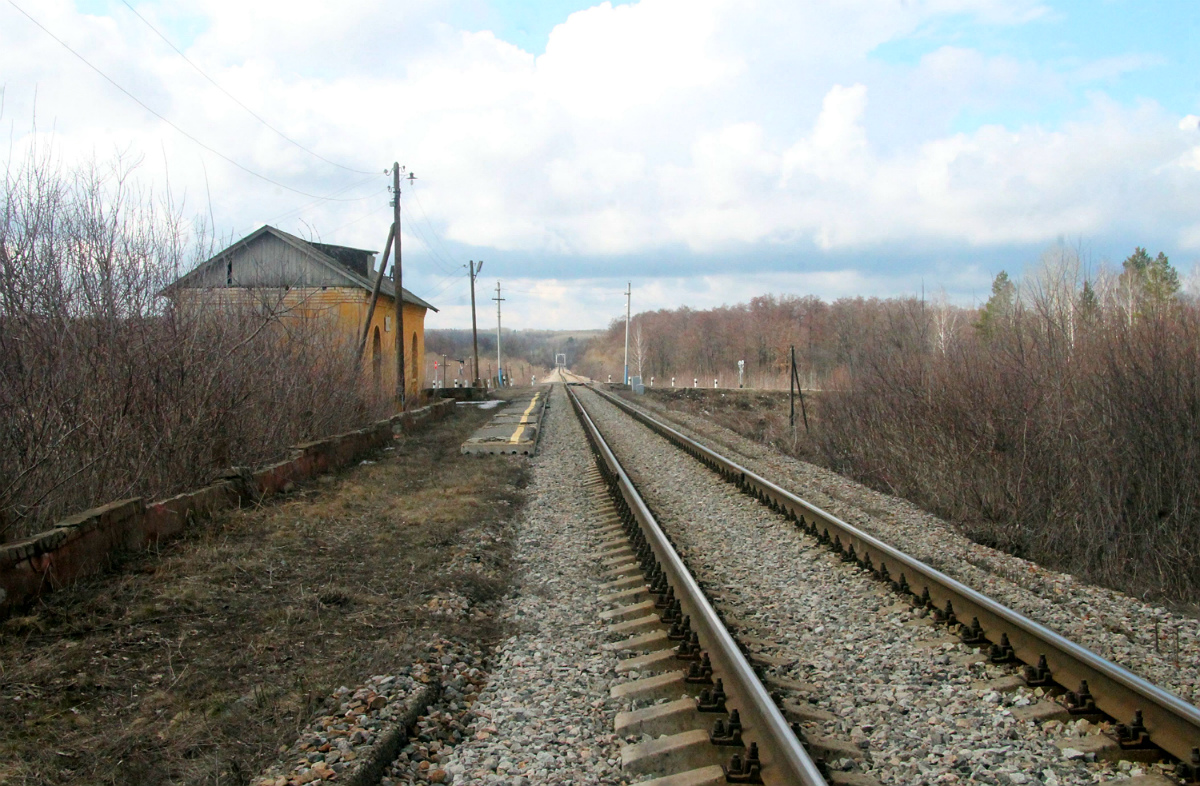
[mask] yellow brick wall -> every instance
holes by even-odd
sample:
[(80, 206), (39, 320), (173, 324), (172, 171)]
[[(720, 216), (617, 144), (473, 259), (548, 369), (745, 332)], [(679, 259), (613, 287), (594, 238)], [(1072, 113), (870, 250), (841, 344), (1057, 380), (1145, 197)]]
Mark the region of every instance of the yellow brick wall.
[[(281, 316), (327, 319), (356, 346), (368, 308), (370, 293), (358, 288), (329, 287), (325, 288), (292, 288), (282, 293), (270, 290), (231, 287), (206, 289), (194, 288), (180, 288), (174, 293), (180, 305), (210, 307), (256, 307), (265, 301)], [(377, 329), (380, 340), (379, 378), (382, 391), (394, 392), (396, 379), (395, 348), (396, 333), (394, 299), (381, 294), (375, 308), (363, 358), (364, 373), (373, 378), (376, 374), (374, 337)], [(413, 397), (426, 385), (423, 372), (425, 366), (424, 321), (426, 308), (405, 302), (403, 316), (405, 337), (405, 366), (408, 396)]]

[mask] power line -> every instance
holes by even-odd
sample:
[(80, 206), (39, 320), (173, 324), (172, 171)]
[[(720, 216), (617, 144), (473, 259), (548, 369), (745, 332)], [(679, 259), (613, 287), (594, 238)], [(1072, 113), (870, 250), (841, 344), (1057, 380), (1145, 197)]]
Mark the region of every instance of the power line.
[(362, 174), (375, 174), (371, 171), (345, 166), (322, 156), (293, 139), (277, 128), (272, 125), (229, 92), (192, 61), (170, 40), (144, 17), (126, 0), (122, 0), (124, 5), (198, 73), (240, 107), (269, 129), (288, 142), (318, 159), (335, 167), (351, 172)]
[(347, 227), (351, 226), (375, 215), (379, 213), (380, 211), (391, 207), (390, 205), (384, 204), (359, 217), (329, 231), (331, 236), (335, 233)]
[(288, 186), (249, 168), (209, 146), (152, 108), (80, 54), (12, 0), (8, 0), (9, 4), (82, 62), (140, 106), (198, 146), (222, 159), (233, 166), (263, 181), (283, 189), (306, 197), (329, 201), (357, 201), (353, 199), (342, 199), (314, 194)]
[(408, 223), (408, 229), (411, 230), (422, 243), (432, 260), (445, 272), (453, 275), (457, 275), (457, 265), (441, 256), (438, 251), (430, 241), (428, 237), (420, 228), (419, 224), (415, 220)]
[[(291, 209), (287, 210), (266, 222), (270, 224), (299, 214), (326, 201), (325, 199), (316, 199)], [(363, 196), (338, 200), (346, 202), (363, 200), (375, 198), (382, 193), (386, 193), (387, 188), (379, 188)], [(334, 192), (331, 196), (341, 194), (353, 190), (374, 180), (374, 177), (347, 186)]]
[(415, 187), (412, 190), (415, 201), (423, 219), (441, 248), (449, 257), (453, 257), (442, 242), (440, 237), (432, 225), (425, 210)]
[(436, 298), (451, 288), (455, 284), (462, 283), (454, 279), (450, 279), (441, 287), (435, 292), (429, 295), (430, 298)]

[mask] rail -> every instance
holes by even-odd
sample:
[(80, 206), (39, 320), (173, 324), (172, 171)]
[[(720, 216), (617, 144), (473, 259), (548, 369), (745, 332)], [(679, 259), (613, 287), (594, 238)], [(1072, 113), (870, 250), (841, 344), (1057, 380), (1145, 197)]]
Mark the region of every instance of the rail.
[(799, 786), (826, 786), (826, 782), (768, 693), (652, 514), (572, 389), (567, 387), (571, 402), (606, 475), (637, 522), (646, 540), (656, 557), (685, 614), (690, 615), (692, 628), (698, 636), (701, 645), (708, 653), (715, 673), (722, 677), (727, 695), (726, 705), (740, 712), (745, 739), (758, 745), (762, 783)]
[(1131, 750), (1156, 745), (1184, 762), (1194, 762), (1200, 739), (1200, 709), (1127, 670), (845, 522), (687, 436), (610, 393), (592, 387), (596, 393), (822, 540), (850, 559), (854, 559), (903, 592), (917, 596), (940, 620), (950, 623), (972, 621), (962, 627), (964, 640), (979, 645), (990, 643), (993, 663), (1018, 660), (1026, 664), (1025, 677), (1030, 684), (1052, 687), (1051, 681), (1068, 690), (1068, 709), (1081, 716), (1104, 714), (1124, 723), (1117, 727), (1121, 746)]

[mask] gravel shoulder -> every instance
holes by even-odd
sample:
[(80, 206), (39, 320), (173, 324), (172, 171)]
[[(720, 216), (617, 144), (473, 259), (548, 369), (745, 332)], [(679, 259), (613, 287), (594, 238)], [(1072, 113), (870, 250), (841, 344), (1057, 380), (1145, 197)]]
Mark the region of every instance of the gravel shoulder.
[(446, 782), (469, 784), (619, 784), (627, 782), (620, 770), (619, 742), (613, 732), (613, 717), (621, 708), (608, 692), (618, 681), (615, 655), (600, 649), (607, 639), (599, 619), (598, 569), (590, 554), (595, 548), (595, 515), (585, 495), (582, 480), (594, 462), (562, 386), (555, 385), (546, 411), (539, 451), (530, 466), (529, 502), (516, 529), (513, 558), (514, 585), (501, 619), (514, 632), (493, 651), (489, 680), (472, 707), (473, 717), (464, 738), (438, 765), (447, 772)]
[(667, 407), (650, 395), (631, 402), (774, 481), (812, 503), (1064, 635), (1200, 707), (1200, 622), (1196, 615), (1134, 598), (1113, 590), (1085, 583), (1072, 576), (970, 541), (955, 526), (901, 499), (880, 493), (827, 469), (783, 455), (767, 445), (752, 441), (705, 418)]
[(855, 566), (848, 565), (763, 506), (747, 504), (746, 496), (590, 391), (584, 394), (585, 405), (694, 573), (763, 670), (766, 681), (780, 687), (786, 697), (826, 712), (805, 725), (809, 735), (843, 740), (862, 753), (835, 757), (835, 767), (861, 771), (888, 785), (950, 782), (1076, 784), (1102, 782), (1120, 777), (1119, 766), (1067, 758), (1054, 742), (1099, 730), (1094, 727), (1031, 723), (1014, 718), (1013, 711), (1039, 699), (1026, 689), (1003, 693), (984, 683), (1006, 675), (1007, 669), (984, 665), (980, 656), (917, 614), (908, 603)]

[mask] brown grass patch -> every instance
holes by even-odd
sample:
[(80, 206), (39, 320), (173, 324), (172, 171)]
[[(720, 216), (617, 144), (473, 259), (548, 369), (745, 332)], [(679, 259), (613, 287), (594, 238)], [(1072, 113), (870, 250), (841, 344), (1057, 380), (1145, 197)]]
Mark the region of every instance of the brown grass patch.
[(450, 590), (479, 604), (502, 596), (508, 585), (508, 524), (521, 503), (525, 463), (459, 455), (459, 443), (490, 414), (469, 410), (402, 441), (380, 461), (331, 476), (267, 505), (222, 515), (155, 553), (129, 558), (119, 571), (53, 594), (0, 629), (0, 782), (17, 784), (245, 784), (288, 744), (332, 690), (393, 669), (423, 653), (424, 643), (442, 635), (486, 644), (501, 633), (485, 614), (461, 618), (432, 615), (424, 605), (432, 594)]

